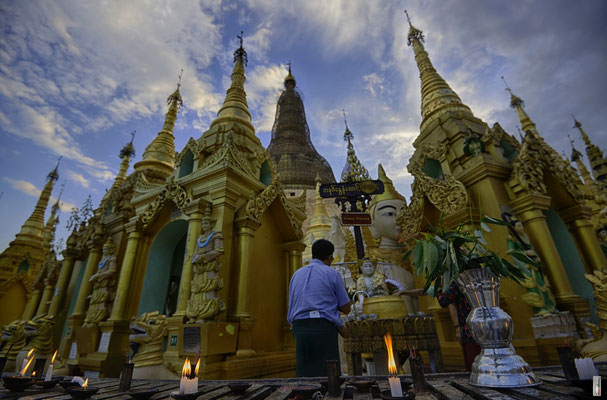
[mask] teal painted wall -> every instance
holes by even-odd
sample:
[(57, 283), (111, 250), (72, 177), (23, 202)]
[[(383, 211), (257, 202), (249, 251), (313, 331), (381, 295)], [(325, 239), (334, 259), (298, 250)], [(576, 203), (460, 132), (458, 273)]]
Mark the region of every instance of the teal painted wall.
[[(165, 226), (158, 234), (153, 243), (148, 257), (148, 261), (137, 315), (147, 312), (156, 311), (163, 313), (168, 291), (172, 268), (175, 263), (183, 262), (183, 255), (185, 247), (185, 238), (187, 234), (187, 222), (184, 220), (176, 220)], [(181, 247), (181, 257), (177, 255), (179, 247)], [(182, 243), (184, 246), (178, 246)]]
[(565, 224), (557, 213), (552, 209), (544, 210), (544, 214), (554, 242), (565, 269), (571, 285), (574, 292), (589, 302), (592, 321), (598, 324), (598, 318), (596, 314), (596, 308), (593, 289), (591, 284), (585, 279), (584, 274), (586, 273), (584, 265), (578, 253), (577, 248)]
[[(67, 315), (71, 315), (75, 306), (78, 295), (82, 282), (83, 277), (86, 269), (86, 265), (88, 261), (88, 255), (82, 264), (78, 264), (74, 266), (73, 274), (77, 274), (77, 278), (73, 287), (73, 292), (72, 290), (70, 294), (69, 286), (71, 282), (68, 285), (68, 290), (66, 294), (68, 297), (64, 302), (70, 301)], [(64, 323), (63, 331), (62, 329), (61, 337), (65, 336), (67, 329), (67, 317)], [(71, 293), (71, 302), (69, 299)], [(75, 269), (79, 267), (79, 271)]]

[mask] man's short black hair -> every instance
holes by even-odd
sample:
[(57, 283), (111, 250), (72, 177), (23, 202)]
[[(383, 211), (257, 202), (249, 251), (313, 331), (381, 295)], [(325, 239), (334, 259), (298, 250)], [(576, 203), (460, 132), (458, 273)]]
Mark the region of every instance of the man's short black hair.
[(324, 261), (332, 255), (334, 251), (334, 245), (330, 241), (323, 239), (319, 239), (313, 243), (312, 248), (312, 257), (319, 260)]

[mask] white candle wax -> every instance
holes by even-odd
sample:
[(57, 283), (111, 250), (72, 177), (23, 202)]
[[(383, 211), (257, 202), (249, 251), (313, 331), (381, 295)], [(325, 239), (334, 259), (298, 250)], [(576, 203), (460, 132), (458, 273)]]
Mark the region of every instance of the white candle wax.
[(400, 378), (396, 377), (391, 377), (389, 378), (388, 379), (389, 383), (392, 397), (403, 397), (403, 395), (401, 383)]
[(197, 393), (198, 391), (198, 377), (196, 377), (192, 379), (192, 392), (190, 393)]
[(182, 377), (180, 381), (179, 394), (180, 395), (186, 394), (185, 393), (185, 392), (187, 385), (187, 378), (183, 376)]
[(53, 369), (53, 364), (50, 364), (47, 369), (45, 377), (45, 381), (50, 381), (52, 379)]

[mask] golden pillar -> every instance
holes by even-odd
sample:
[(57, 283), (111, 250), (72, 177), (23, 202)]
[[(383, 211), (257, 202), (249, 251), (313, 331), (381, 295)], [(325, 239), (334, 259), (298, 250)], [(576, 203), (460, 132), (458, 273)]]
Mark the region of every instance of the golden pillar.
[(94, 273), (99, 263), (101, 255), (101, 241), (97, 240), (94, 240), (89, 243), (89, 254), (87, 263), (78, 294), (74, 310), (71, 316), (84, 316), (86, 313), (88, 305), (88, 299), (92, 286), (90, 280), (91, 277)]
[(41, 287), (36, 287), (33, 292), (32, 295), (27, 304), (21, 319), (26, 321), (31, 319), (35, 315), (41, 296)]
[(76, 259), (76, 254), (74, 249), (69, 247), (63, 252), (64, 258), (58, 279), (55, 288), (55, 294), (52, 299), (48, 312), (49, 316), (56, 316), (61, 308), (64, 297), (66, 294), (71, 276), (73, 271)]
[(251, 317), (247, 309), (248, 297), (249, 273), (253, 250), (252, 243), (255, 232), (261, 225), (248, 219), (237, 220), (237, 232), (238, 254), (234, 254), (238, 259), (237, 266), (236, 299), (234, 308), (231, 316), (241, 318), (246, 318)]
[(607, 264), (607, 260), (601, 249), (590, 220), (591, 216), (591, 210), (583, 206), (577, 205), (566, 210), (561, 213), (564, 221), (569, 231), (573, 237), (580, 256), (584, 264), (587, 273), (592, 274), (592, 270), (599, 270)]
[(128, 317), (125, 315), (127, 303), (131, 285), (131, 281), (133, 273), (140, 241), (141, 237), (141, 233), (135, 230), (128, 233), (127, 245), (121, 268), (116, 292), (110, 316), (109, 321), (116, 321), (123, 320)]
[(54, 289), (54, 282), (49, 282), (45, 284), (45, 286), (42, 295), (42, 297), (35, 315), (38, 316), (45, 314), (48, 311), (51, 299), (53, 295)]
[(550, 283), (559, 308), (574, 312), (577, 317), (589, 315), (589, 307), (586, 301), (580, 298), (573, 290), (548, 226), (542, 210), (548, 208), (550, 204), (550, 197), (537, 194), (527, 194), (516, 199), (512, 204), (515, 213), (519, 219), (523, 224), (532, 244), (539, 255), (545, 267), (545, 271)]
[(194, 253), (197, 240), (201, 233), (201, 227), (202, 213), (197, 211), (189, 215), (188, 222), (188, 228), (186, 240), (186, 246), (181, 276), (176, 310), (173, 316), (180, 317), (185, 317), (186, 313), (187, 303), (190, 297), (191, 282), (193, 278), (193, 269), (191, 261)]

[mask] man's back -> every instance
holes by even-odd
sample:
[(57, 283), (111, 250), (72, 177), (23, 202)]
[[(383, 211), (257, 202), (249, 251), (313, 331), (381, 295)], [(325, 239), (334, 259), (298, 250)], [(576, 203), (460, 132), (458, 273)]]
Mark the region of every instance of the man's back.
[(337, 326), (341, 325), (338, 308), (348, 303), (349, 299), (340, 275), (339, 273), (319, 260), (313, 259), (308, 265), (296, 271), (291, 280), (289, 291), (289, 307), (288, 320), (291, 324), (295, 320), (313, 318), (325, 318)]

